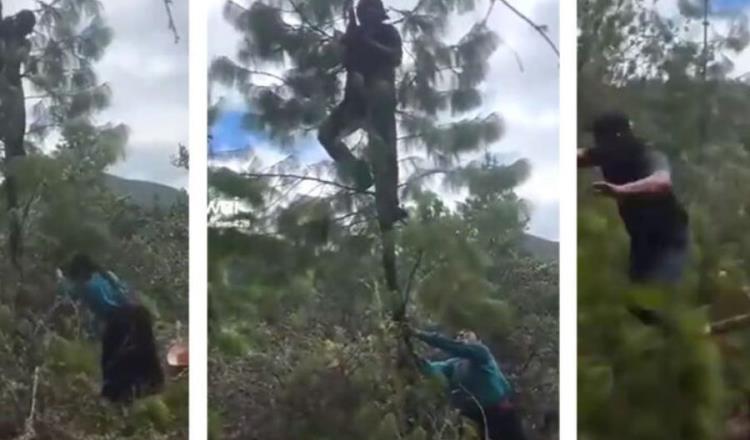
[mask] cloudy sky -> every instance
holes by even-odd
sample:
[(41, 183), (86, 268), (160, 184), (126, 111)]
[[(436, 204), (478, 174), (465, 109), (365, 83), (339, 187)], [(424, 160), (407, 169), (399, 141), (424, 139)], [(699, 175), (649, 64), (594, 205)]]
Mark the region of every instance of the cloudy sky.
[[(534, 167), (532, 177), (518, 190), (528, 201), (532, 210), (530, 232), (551, 239), (558, 239), (559, 196), (558, 145), (559, 95), (558, 90), (559, 64), (550, 49), (534, 30), (499, 3), (493, 13), (489, 23), (498, 32), (504, 43), (490, 61), (492, 67), (485, 86), (482, 112), (497, 111), (505, 119), (507, 130), (505, 137), (493, 147), (494, 151), (509, 162), (523, 156), (528, 158)], [(208, 26), (210, 37), (208, 42), (209, 58), (224, 55), (233, 57), (238, 43), (238, 35), (223, 18), (222, 10), (226, 0), (209, 0)], [(549, 35), (558, 43), (558, 0), (528, 0), (515, 3), (516, 7), (534, 21), (549, 27)], [(247, 139), (266, 164), (285, 155), (257, 134), (247, 134)], [(452, 28), (459, 32), (484, 15), (487, 2), (480, 0), (475, 14), (469, 14)], [(313, 141), (300, 150), (308, 162), (325, 159), (325, 152)], [(750, 49), (734, 57), (736, 76), (750, 71)], [(714, 0), (713, 5), (728, 10), (744, 4), (750, 14), (750, 0)], [(667, 0), (655, 3), (663, 14), (672, 15), (677, 13), (677, 0)], [(417, 0), (385, 0), (387, 7), (409, 8)], [(714, 16), (712, 24), (715, 33), (725, 29), (727, 21)], [(252, 0), (239, 0), (238, 3), (248, 5)], [(523, 67), (519, 68), (518, 59)]]
[[(712, 0), (711, 6), (716, 14), (711, 17), (710, 22), (709, 38), (718, 38), (722, 35), (726, 35), (727, 31), (732, 20), (744, 14), (744, 19), (750, 18), (750, 0)], [(730, 77), (737, 77), (744, 74), (750, 73), (750, 48), (730, 57), (735, 65), (734, 71), (730, 73)], [(657, 3), (658, 9), (664, 16), (677, 16), (679, 13), (677, 0), (662, 1)], [(703, 35), (703, 28), (697, 20), (691, 28), (691, 37), (693, 37), (698, 41), (702, 41)], [(702, 0), (691, 0), (701, 5), (703, 4)]]
[[(483, 113), (494, 111), (501, 114), (506, 123), (507, 135), (492, 149), (509, 161), (522, 157), (528, 158), (534, 167), (532, 177), (518, 190), (530, 203), (532, 210), (530, 232), (554, 240), (558, 239), (558, 209), (559, 205), (558, 182), (558, 62), (551, 49), (534, 30), (498, 3), (489, 21), (490, 26), (497, 31), (504, 43), (490, 61), (492, 67), (485, 87)], [(208, 29), (211, 36), (208, 43), (210, 58), (223, 55), (233, 56), (237, 47), (238, 35), (224, 20), (221, 12), (226, 0), (210, 0)], [(515, 5), (535, 22), (549, 26), (549, 34), (557, 44), (559, 28), (558, 0), (526, 0)], [(484, 17), (487, 2), (479, 1), (476, 14), (467, 14), (463, 20), (468, 24)], [(385, 0), (386, 7), (409, 8), (415, 1), (407, 0)], [(267, 143), (260, 152), (261, 157), (274, 158), (281, 154)], [(322, 148), (312, 145), (318, 152), (310, 155), (311, 159), (324, 158)], [(455, 29), (464, 31), (468, 27), (456, 25)], [(514, 51), (520, 59), (521, 69)], [(248, 0), (241, 4), (250, 4)]]
[[(104, 57), (96, 67), (100, 80), (109, 83), (113, 94), (111, 107), (98, 116), (100, 122), (124, 123), (131, 128), (130, 141), (126, 150), (126, 159), (111, 169), (112, 173), (126, 178), (153, 181), (180, 188), (188, 188), (188, 172), (173, 167), (169, 159), (177, 152), (179, 143), (188, 143), (188, 0), (174, 0), (174, 17), (181, 39), (177, 45), (167, 26), (168, 20), (162, 0), (103, 1), (107, 22), (114, 31), (114, 38)], [(4, 0), (4, 14), (11, 14), (24, 7), (35, 7), (35, 2), (28, 0)]]

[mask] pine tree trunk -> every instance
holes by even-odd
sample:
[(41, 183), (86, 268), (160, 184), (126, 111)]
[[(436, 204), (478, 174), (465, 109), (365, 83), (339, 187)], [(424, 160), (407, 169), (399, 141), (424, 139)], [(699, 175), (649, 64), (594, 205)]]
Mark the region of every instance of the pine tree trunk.
[[(20, 271), (21, 267), (22, 243), (22, 234), (19, 216), (18, 215), (18, 206), (16, 181), (15, 176), (6, 175), (5, 185), (9, 217), (9, 245), (11, 261), (16, 268)], [(7, 159), (6, 164), (11, 163)]]
[[(1, 60), (5, 71), (5, 77), (0, 79), (2, 86), (0, 101), (2, 108), (0, 115), (3, 119), (1, 137), (4, 144), (6, 169), (5, 174), (5, 184), (7, 207), (9, 215), (9, 246), (11, 261), (20, 273), (23, 247), (23, 241), (20, 214), (17, 209), (19, 205), (17, 179), (14, 175), (13, 164), (15, 158), (26, 156), (25, 143), (26, 118), (25, 97), (20, 69), (21, 63), (12, 62), (10, 66), (5, 65), (9, 60)], [(6, 53), (17, 53), (17, 47), (5, 47)], [(2, 4), (0, 0), (0, 21), (2, 18)], [(20, 70), (13, 72), (9, 72), (10, 68)]]

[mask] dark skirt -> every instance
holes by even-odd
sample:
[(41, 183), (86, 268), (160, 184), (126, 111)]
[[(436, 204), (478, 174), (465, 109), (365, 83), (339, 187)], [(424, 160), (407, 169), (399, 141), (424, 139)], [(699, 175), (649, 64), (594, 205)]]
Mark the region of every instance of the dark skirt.
[(510, 403), (506, 402), (496, 406), (484, 408), (483, 413), (478, 410), (463, 414), (475, 422), (476, 422), (480, 438), (491, 440), (526, 440), (523, 428), (523, 424), (515, 406)]
[(130, 402), (136, 398), (159, 392), (164, 382), (164, 375), (158, 355), (152, 327), (152, 319), (148, 309), (139, 305), (121, 307), (106, 320), (102, 343), (101, 365), (103, 381), (101, 395), (112, 402)]

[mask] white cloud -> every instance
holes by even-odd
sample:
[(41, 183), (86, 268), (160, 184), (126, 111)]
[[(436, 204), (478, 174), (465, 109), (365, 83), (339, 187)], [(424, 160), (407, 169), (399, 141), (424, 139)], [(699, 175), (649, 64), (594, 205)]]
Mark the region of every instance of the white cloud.
[(181, 39), (176, 45), (167, 25), (167, 16), (162, 3), (149, 0), (133, 0), (126, 2), (105, 2), (105, 12), (109, 25), (113, 28), (115, 37), (105, 56), (97, 66), (100, 79), (109, 82), (113, 90), (112, 106), (100, 115), (99, 120), (125, 123), (131, 128), (131, 134), (126, 160), (112, 168), (113, 173), (126, 177), (154, 181), (174, 186), (186, 188), (188, 184), (187, 172), (171, 166), (170, 159), (177, 151), (178, 143), (188, 143), (188, 0), (174, 2), (173, 14)]
[[(559, 198), (558, 183), (558, 95), (559, 72), (558, 61), (551, 49), (533, 29), (498, 2), (488, 22), (497, 31), (504, 43), (490, 61), (492, 67), (485, 86), (484, 101), (480, 113), (498, 112), (506, 121), (507, 135), (491, 149), (513, 160), (524, 156), (531, 161), (533, 170), (531, 179), (519, 188), (519, 193), (530, 200), (534, 213), (529, 232), (556, 240), (557, 236), (558, 215), (548, 215), (556, 210)], [(239, 40), (238, 34), (223, 18), (224, 0), (209, 0), (209, 58), (234, 55)], [(548, 26), (552, 40), (558, 42), (558, 0), (521, 1), (516, 7), (536, 22)], [(456, 40), (473, 22), (484, 17), (488, 3), (483, 0), (477, 2), (477, 9), (457, 21), (447, 39)], [(417, 0), (386, 1), (386, 6), (403, 9), (413, 7)], [(462, 195), (445, 194), (446, 200), (450, 203)], [(516, 53), (523, 66), (523, 70), (519, 69)], [(220, 89), (216, 89), (214, 98), (218, 98)]]

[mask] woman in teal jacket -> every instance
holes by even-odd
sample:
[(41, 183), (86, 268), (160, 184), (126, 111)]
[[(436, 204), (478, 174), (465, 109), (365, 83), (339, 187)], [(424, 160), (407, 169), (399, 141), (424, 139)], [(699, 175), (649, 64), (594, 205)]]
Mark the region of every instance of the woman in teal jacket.
[(461, 411), (462, 415), (476, 422), (484, 438), (491, 440), (525, 440), (521, 421), (511, 400), (513, 392), (511, 385), (499, 368), (489, 349), (481, 343), (473, 332), (463, 330), (455, 341), (433, 333), (414, 331), (413, 335), (424, 342), (449, 354), (450, 358), (443, 361), (432, 361), (421, 360), (421, 368), (426, 374), (444, 377), (448, 384), (452, 405)]
[(65, 275), (58, 271), (60, 286), (63, 293), (81, 302), (89, 308), (103, 328), (102, 339), (101, 365), (103, 381), (101, 395), (109, 400), (117, 402), (131, 402), (134, 398), (159, 390), (163, 384), (164, 377), (157, 353), (152, 327), (152, 320), (149, 311), (137, 302), (126, 285), (119, 280), (114, 273), (103, 270), (86, 255), (79, 254), (73, 258)]

